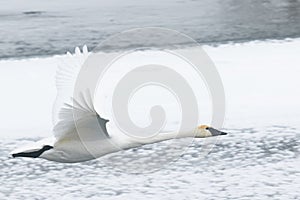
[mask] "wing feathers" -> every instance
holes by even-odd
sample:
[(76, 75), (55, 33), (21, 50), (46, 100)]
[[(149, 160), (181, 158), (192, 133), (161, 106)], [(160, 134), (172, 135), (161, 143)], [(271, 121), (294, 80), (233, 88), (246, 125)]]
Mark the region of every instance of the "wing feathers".
[(53, 110), (54, 120), (55, 126), (54, 124), (53, 133), (57, 139), (62, 139), (66, 137), (72, 136), (72, 134), (76, 134), (76, 125), (79, 121), (87, 124), (91, 123), (98, 122), (102, 130), (102, 134), (106, 137), (108, 137), (108, 134), (106, 130), (106, 124), (107, 120), (102, 119), (95, 110), (93, 102), (93, 98), (90, 90), (87, 89), (78, 93), (78, 94), (75, 98), (73, 94), (74, 90), (74, 86), (82, 65), (89, 54), (87, 46), (83, 46), (82, 53), (78, 47), (75, 48), (75, 54), (73, 55), (68, 52), (66, 58), (65, 56), (58, 68), (56, 76), (57, 97), (54, 106)]

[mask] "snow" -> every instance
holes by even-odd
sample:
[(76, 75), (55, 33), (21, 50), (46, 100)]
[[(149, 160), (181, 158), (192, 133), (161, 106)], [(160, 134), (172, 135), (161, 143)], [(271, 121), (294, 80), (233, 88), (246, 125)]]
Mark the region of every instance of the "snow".
[[(300, 58), (299, 54), (300, 50), (300, 39), (292, 39), (294, 40), (270, 41), (257, 41), (245, 43), (220, 45), (216, 47), (208, 46), (203, 47), (216, 66), (223, 81), (226, 97), (226, 112), (225, 128), (236, 128), (259, 127), (274, 125), (290, 126), (294, 127), (299, 126), (300, 112), (300, 92), (298, 88), (300, 84)], [(0, 60), (0, 91), (2, 92), (0, 102), (0, 117), (1, 123), (0, 127), (0, 138), (45, 137), (51, 135), (52, 123), (52, 106), (56, 96), (55, 82), (54, 78), (59, 59), (64, 57), (64, 55), (44, 58), (36, 58), (16, 60)]]

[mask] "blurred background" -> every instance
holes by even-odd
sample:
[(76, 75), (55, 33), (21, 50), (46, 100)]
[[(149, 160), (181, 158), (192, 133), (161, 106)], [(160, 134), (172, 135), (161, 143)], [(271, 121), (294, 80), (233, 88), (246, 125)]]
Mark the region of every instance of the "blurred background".
[[(31, 0), (0, 0), (0, 146), (0, 199), (175, 199), (296, 199), (300, 199), (299, 189), (300, 185), (300, 96), (299, 92), (300, 78), (300, 0), (155, 0), (151, 1), (129, 0), (113, 0), (109, 1), (89, 0), (82, 1), (60, 0), (45, 1)], [(223, 130), (229, 133), (226, 137), (222, 137), (209, 155), (204, 158), (200, 156), (203, 140), (197, 138), (179, 159), (158, 171), (146, 174), (131, 174), (124, 171), (137, 154), (149, 156), (168, 144), (162, 143), (122, 152), (89, 162), (74, 164), (61, 164), (38, 159), (11, 159), (8, 153), (15, 148), (52, 135), (52, 106), (56, 96), (55, 73), (59, 62), (67, 51), (73, 52), (75, 47), (86, 45), (91, 49), (110, 36), (129, 29), (150, 26), (173, 29), (189, 36), (201, 44), (216, 66), (223, 81), (226, 95), (226, 117)], [(118, 44), (114, 44), (108, 51), (119, 50)], [(120, 47), (129, 46), (131, 41), (124, 41)], [(168, 156), (168, 152), (161, 152), (162, 156)]]
[(128, 0), (124, 1), (120, 0), (105, 1), (91, 0), (81, 1), (61, 0), (55, 0), (48, 2), (33, 0), (22, 1), (18, 0), (0, 0), (0, 58), (7, 58), (61, 54), (69, 50), (73, 50), (75, 46), (81, 46), (85, 44), (92, 48), (109, 36), (129, 29), (150, 26), (160, 27), (173, 29), (188, 35), (200, 43), (211, 44), (234, 42), (241, 42), (255, 40), (293, 38), (299, 36), (300, 24), (300, 2), (296, 0), (228, 0), (224, 1), (218, 0), (202, 0), (198, 1), (192, 0), (158, 0), (148, 1)]

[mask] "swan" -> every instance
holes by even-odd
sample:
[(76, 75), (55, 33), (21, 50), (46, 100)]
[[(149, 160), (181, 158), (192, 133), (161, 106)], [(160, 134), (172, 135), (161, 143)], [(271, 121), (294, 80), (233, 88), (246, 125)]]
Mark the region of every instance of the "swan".
[[(20, 157), (39, 158), (45, 159), (51, 161), (65, 163), (73, 163), (82, 162), (98, 158), (102, 156), (122, 150), (139, 147), (143, 145), (155, 143), (172, 139), (192, 137), (199, 138), (203, 138), (215, 136), (226, 135), (227, 133), (218, 130), (212, 127), (205, 125), (199, 126), (189, 131), (161, 133), (154, 137), (150, 137), (143, 140), (138, 140), (126, 135), (114, 135), (108, 132), (106, 127), (109, 120), (100, 117), (99, 113), (95, 110), (91, 95), (88, 91), (83, 92), (80, 99), (71, 98), (75, 80), (84, 61), (87, 57), (89, 53), (85, 45), (81, 51), (77, 46), (74, 54), (67, 53), (69, 61), (58, 67), (56, 77), (57, 97), (53, 108), (54, 126), (52, 130), (54, 137), (46, 138), (28, 145), (19, 148), (11, 152), (11, 156), (14, 158)], [(73, 116), (76, 112), (76, 117)]]

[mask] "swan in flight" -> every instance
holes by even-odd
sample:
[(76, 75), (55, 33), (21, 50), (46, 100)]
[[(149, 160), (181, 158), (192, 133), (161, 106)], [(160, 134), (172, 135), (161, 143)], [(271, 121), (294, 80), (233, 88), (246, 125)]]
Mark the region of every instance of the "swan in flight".
[(76, 78), (83, 63), (89, 53), (85, 45), (82, 51), (77, 47), (74, 54), (67, 53), (68, 57), (66, 62), (58, 68), (56, 76), (57, 97), (54, 106), (53, 110), (54, 126), (52, 131), (54, 136), (50, 138), (43, 139), (32, 144), (17, 149), (11, 152), (12, 157), (22, 157), (41, 158), (52, 161), (64, 163), (71, 163), (82, 162), (98, 158), (107, 154), (126, 149), (138, 147), (146, 144), (150, 144), (172, 139), (191, 137), (202, 138), (222, 135), (226, 135), (226, 133), (205, 125), (200, 126), (190, 131), (178, 132), (159, 133), (154, 137), (150, 137), (144, 140), (137, 140), (127, 135), (114, 135), (108, 132), (106, 126), (109, 121), (100, 117), (95, 109), (90, 92), (82, 92), (81, 98), (75, 99), (72, 97)]

